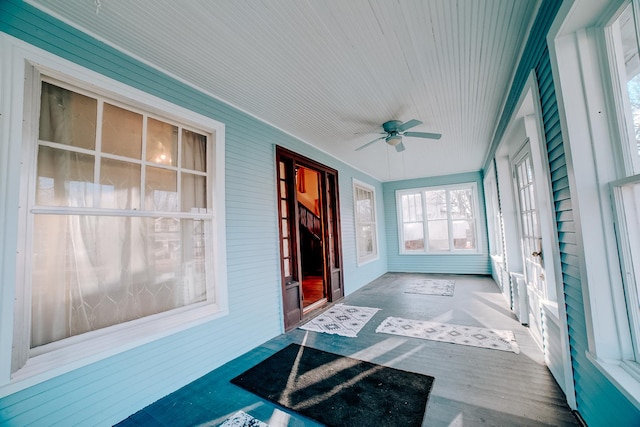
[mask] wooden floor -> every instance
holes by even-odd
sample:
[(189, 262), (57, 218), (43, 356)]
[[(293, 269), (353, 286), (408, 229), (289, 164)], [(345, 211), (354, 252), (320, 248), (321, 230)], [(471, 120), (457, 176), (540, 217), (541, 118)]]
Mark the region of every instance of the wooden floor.
[[(435, 380), (422, 426), (561, 426), (578, 425), (561, 391), (543, 362), (543, 355), (525, 328), (518, 323), (492, 279), (484, 276), (455, 276), (388, 273), (344, 299), (344, 304), (381, 308), (355, 339), (295, 329), (271, 340), (130, 417), (122, 425), (197, 425), (215, 426), (240, 409), (273, 426), (315, 426), (319, 424), (291, 413), (229, 383), (231, 379), (292, 342), (405, 370), (433, 376)], [(376, 333), (375, 329), (387, 315), (473, 326), (514, 330), (520, 349), (520, 354)], [(443, 278), (455, 280), (455, 292), (453, 297), (420, 295), (404, 293), (407, 284), (418, 278)], [(373, 419), (370, 426), (377, 425)]]
[(320, 276), (303, 276), (302, 284), (303, 296), (303, 308), (306, 308), (324, 298), (323, 278)]

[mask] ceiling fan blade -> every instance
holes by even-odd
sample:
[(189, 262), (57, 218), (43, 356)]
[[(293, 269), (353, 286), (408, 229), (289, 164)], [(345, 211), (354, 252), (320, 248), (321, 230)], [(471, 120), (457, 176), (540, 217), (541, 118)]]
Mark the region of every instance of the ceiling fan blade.
[(403, 133), (403, 136), (412, 137), (424, 138), (433, 139), (440, 139), (442, 135), (437, 133), (414, 132), (413, 132), (407, 132)]
[(363, 145), (358, 148), (355, 149), (355, 151), (359, 151), (376, 142), (380, 140), (385, 138), (385, 136), (384, 136), (374, 139), (374, 140)]
[(399, 144), (395, 145), (395, 148), (397, 152), (401, 152), (405, 150), (405, 147), (403, 143), (401, 141)]
[(399, 132), (403, 132), (406, 130), (419, 125), (422, 124), (422, 121), (414, 119), (412, 119), (401, 125), (397, 127), (397, 131)]

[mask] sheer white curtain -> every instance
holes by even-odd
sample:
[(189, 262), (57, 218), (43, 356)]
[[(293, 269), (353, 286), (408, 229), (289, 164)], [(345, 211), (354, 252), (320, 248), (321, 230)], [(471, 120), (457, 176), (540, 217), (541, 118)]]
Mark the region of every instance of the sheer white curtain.
[[(70, 148), (39, 145), (36, 187), (36, 205), (52, 212), (35, 214), (33, 218), (32, 307), (31, 348), (72, 336), (187, 305), (206, 299), (204, 267), (206, 240), (204, 221), (184, 220), (163, 216), (115, 216), (118, 210), (129, 212), (141, 209), (141, 163), (101, 158), (99, 177), (93, 177), (97, 155), (77, 152), (73, 147), (93, 149), (94, 141), (86, 141), (87, 110), (85, 97), (49, 84), (43, 84), (41, 104), (40, 140), (58, 143)], [(193, 182), (182, 186), (182, 201), (192, 207), (206, 207), (205, 176), (194, 175)], [(186, 154), (194, 168), (204, 169), (204, 148), (195, 143), (186, 148)], [(66, 212), (66, 208), (102, 208), (110, 210), (111, 215), (94, 215)], [(167, 195), (162, 185), (150, 188), (147, 182), (146, 193), (157, 191), (160, 197)], [(122, 127), (130, 126), (128, 122), (119, 121), (117, 117), (104, 117)], [(175, 183), (172, 197), (179, 197)]]

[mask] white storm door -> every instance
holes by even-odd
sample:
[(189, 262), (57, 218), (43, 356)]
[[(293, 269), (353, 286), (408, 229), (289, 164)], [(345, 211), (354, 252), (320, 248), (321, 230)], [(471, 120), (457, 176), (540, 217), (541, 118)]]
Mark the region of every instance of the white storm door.
[(529, 325), (531, 333), (542, 348), (542, 303), (546, 298), (546, 288), (542, 248), (542, 239), (535, 188), (535, 179), (529, 143), (527, 142), (515, 157), (513, 164), (518, 204), (519, 225), (525, 278), (527, 285), (527, 301), (529, 316)]

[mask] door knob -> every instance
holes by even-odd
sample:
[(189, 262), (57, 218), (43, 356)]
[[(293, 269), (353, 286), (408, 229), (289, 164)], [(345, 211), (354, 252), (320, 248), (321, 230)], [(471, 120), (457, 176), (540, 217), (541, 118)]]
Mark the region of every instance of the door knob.
[(538, 257), (542, 256), (542, 252), (541, 251), (537, 252), (539, 251), (534, 251), (533, 253), (532, 251), (532, 256), (537, 257)]

